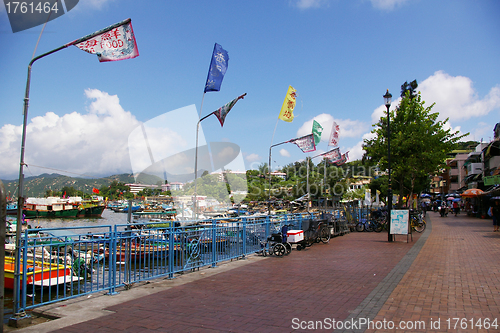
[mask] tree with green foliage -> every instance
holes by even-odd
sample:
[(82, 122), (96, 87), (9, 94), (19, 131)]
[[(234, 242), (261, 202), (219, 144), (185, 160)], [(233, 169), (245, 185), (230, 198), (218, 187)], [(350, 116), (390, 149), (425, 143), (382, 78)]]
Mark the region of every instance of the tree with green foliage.
[(416, 97), (417, 95), (417, 89), (418, 85), (417, 80), (413, 80), (413, 81), (409, 83), (406, 81), (401, 87), (401, 95), (400, 93), (401, 98), (405, 98), (406, 95), (409, 91), (409, 95), (412, 99)]
[(130, 191), (130, 187), (126, 186), (125, 183), (119, 182), (115, 180), (108, 186), (102, 186), (99, 190), (101, 196), (106, 197), (110, 200), (114, 200), (119, 198), (130, 199), (134, 198), (134, 196)]
[[(389, 112), (391, 127), (391, 158), (392, 178), (399, 187), (399, 196), (408, 195), (412, 196), (416, 189), (424, 187), (421, 183), (427, 181), (429, 174), (442, 167), (446, 167), (445, 161), (448, 153), (455, 148), (458, 141), (469, 133), (460, 136), (458, 131), (454, 132), (444, 128), (448, 120), (438, 121), (439, 112), (432, 112), (433, 105), (426, 107), (419, 92), (412, 98), (410, 91), (406, 91), (405, 96), (395, 110)], [(376, 137), (364, 140), (363, 148), (365, 152), (364, 159), (373, 165), (378, 164), (382, 170), (387, 170), (388, 149), (387, 144), (387, 117), (381, 117), (378, 123), (374, 124), (375, 129), (371, 131)]]

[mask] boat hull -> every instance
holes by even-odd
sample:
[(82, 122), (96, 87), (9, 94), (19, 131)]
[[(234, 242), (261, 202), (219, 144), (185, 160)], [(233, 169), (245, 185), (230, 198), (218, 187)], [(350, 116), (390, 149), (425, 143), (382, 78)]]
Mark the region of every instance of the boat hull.
[[(21, 290), (25, 279), (28, 286), (48, 287), (71, 282), (75, 281), (75, 277), (72, 276), (71, 269), (62, 265), (51, 263), (43, 263), (38, 261), (28, 260), (27, 263), (27, 270), (26, 279), (21, 273), (20, 286)], [(15, 261), (14, 257), (5, 257), (4, 270), (4, 287), (7, 289), (14, 289), (14, 283)], [(20, 266), (20, 272), (24, 271), (22, 262)]]
[(94, 206), (81, 208), (80, 209), (77, 215), (77, 217), (101, 217), (102, 214), (106, 206), (102, 205), (98, 205)]
[(27, 219), (28, 218), (40, 217), (45, 218), (75, 218), (79, 212), (79, 209), (75, 208), (76, 209), (52, 210), (40, 210), (24, 209), (23, 212)]

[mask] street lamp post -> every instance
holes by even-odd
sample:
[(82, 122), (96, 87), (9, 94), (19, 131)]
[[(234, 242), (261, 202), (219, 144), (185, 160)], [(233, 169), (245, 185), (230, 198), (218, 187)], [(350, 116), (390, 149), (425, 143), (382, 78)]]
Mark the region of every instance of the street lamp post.
[(391, 159), (390, 136), (391, 135), (390, 128), (390, 111), (389, 111), (391, 103), (392, 96), (387, 89), (387, 93), (383, 96), (386, 108), (387, 108), (387, 133), (388, 155), (388, 242), (392, 242), (393, 240), (391, 232), (391, 228), (390, 221), (391, 223), (392, 200), (392, 192), (391, 169)]

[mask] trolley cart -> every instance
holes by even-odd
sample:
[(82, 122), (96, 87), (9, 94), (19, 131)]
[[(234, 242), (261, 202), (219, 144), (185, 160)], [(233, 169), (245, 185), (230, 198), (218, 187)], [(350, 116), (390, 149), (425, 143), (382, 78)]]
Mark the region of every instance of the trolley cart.
[(307, 247), (310, 247), (313, 243), (318, 242), (328, 243), (331, 237), (329, 227), (326, 219), (317, 219), (313, 220), (305, 220), (302, 222), (303, 230), (303, 239), (299, 241), (295, 242), (299, 251)]

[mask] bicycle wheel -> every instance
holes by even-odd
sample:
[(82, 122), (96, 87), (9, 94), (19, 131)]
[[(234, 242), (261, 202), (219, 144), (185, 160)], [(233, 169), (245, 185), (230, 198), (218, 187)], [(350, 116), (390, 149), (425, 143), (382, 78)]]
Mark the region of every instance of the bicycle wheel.
[(287, 242), (283, 245), (285, 245), (286, 251), (285, 255), (287, 255), (291, 253), (292, 249), (292, 245), (288, 242)]
[(365, 229), (365, 225), (361, 222), (359, 222), (356, 226), (356, 231), (361, 232), (363, 232)]
[(329, 242), (331, 236), (328, 228), (322, 228), (320, 232), (320, 238), (321, 242), (325, 243), (325, 244)]
[(426, 226), (426, 223), (423, 221), (418, 222), (414, 227), (414, 230), (420, 233), (421, 233), (425, 230)]
[(383, 225), (377, 221), (373, 221), (373, 230), (378, 233), (380, 233), (382, 231), (383, 227)]
[(273, 250), (273, 254), (276, 256), (282, 257), (286, 252), (286, 250), (285, 246), (281, 243), (278, 243), (274, 245)]

